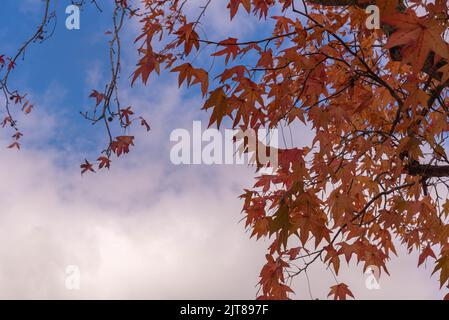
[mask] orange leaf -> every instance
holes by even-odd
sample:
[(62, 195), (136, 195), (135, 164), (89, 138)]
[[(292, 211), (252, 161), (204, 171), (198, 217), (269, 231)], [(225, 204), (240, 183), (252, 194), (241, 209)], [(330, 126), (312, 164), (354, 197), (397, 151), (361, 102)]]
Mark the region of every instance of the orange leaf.
[(217, 56), (226, 55), (225, 62), (227, 64), (230, 58), (235, 59), (239, 51), (239, 48), (237, 44), (237, 39), (235, 38), (229, 38), (219, 43), (220, 46), (224, 46), (225, 48), (211, 55), (213, 56)]
[(334, 286), (332, 286), (330, 291), (328, 295), (328, 297), (332, 295), (334, 296), (334, 300), (346, 300), (348, 295), (349, 296), (353, 298), (354, 298), (353, 294), (352, 293), (347, 285), (343, 283), (341, 283)]
[(427, 259), (428, 257), (432, 257), (435, 259), (436, 259), (436, 255), (435, 254), (431, 248), (429, 244), (422, 252), (419, 257), (418, 266), (419, 266), (424, 263)]
[(104, 98), (104, 94), (100, 93), (96, 90), (93, 90), (89, 97), (92, 97), (96, 99), (96, 106), (97, 106), (101, 103)]
[(415, 72), (421, 71), (424, 66), (429, 54), (433, 51), (445, 59), (449, 59), (449, 45), (443, 40), (442, 35), (443, 31), (437, 22), (427, 18), (416, 16), (415, 12), (411, 10), (406, 13), (397, 13), (382, 19), (383, 22), (388, 24), (398, 29), (390, 36), (385, 48), (389, 49), (398, 46), (404, 46), (402, 52), (404, 57), (403, 62), (411, 64)]
[(99, 169), (102, 169), (104, 167), (109, 169), (110, 167), (111, 160), (108, 158), (104, 156), (102, 156), (97, 159), (97, 161), (101, 162), (99, 164)]
[(12, 143), (12, 144), (7, 147), (11, 149), (14, 148), (18, 148), (16, 149), (20, 150), (20, 144), (16, 141)]
[(85, 163), (80, 165), (81, 170), (82, 168), (81, 174), (83, 174), (88, 171), (95, 172), (94, 168), (93, 170), (93, 165), (86, 160), (85, 159)]

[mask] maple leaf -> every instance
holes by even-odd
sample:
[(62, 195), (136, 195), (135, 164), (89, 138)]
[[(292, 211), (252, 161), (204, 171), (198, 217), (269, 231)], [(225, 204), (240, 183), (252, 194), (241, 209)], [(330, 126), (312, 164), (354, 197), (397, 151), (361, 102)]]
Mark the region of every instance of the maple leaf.
[(254, 223), (253, 230), (251, 236), (252, 238), (255, 234), (257, 236), (257, 240), (258, 239), (268, 233), (269, 221), (268, 219), (264, 218), (258, 220)]
[(290, 220), (288, 206), (284, 203), (282, 203), (276, 212), (273, 216), (273, 218), (270, 222), (268, 229), (270, 235), (271, 235), (277, 232), (279, 233), (278, 238), (279, 236), (279, 244), (287, 248), (288, 237), (292, 230), (293, 225)]
[(221, 123), (224, 116), (228, 116), (232, 118), (231, 112), (232, 112), (227, 101), (227, 98), (223, 90), (223, 87), (219, 87), (217, 90), (212, 91), (208, 99), (205, 103), (202, 109), (206, 110), (213, 107), (213, 111), (210, 119), (209, 128), (213, 123), (217, 122), (217, 128), (219, 129)]
[[(289, 259), (291, 260), (295, 260), (299, 254), (301, 249), (301, 247), (295, 247), (297, 248), (293, 248), (288, 251)], [(308, 252), (307, 250), (304, 251)]]
[(344, 300), (348, 299), (345, 297), (349, 296), (353, 298), (354, 298), (354, 296), (347, 285), (343, 283), (341, 283), (336, 285), (335, 285), (330, 288), (331, 289), (328, 295), (328, 297), (332, 295), (333, 297), (334, 295), (334, 300)]
[(96, 90), (93, 90), (89, 97), (95, 98), (96, 100), (96, 106), (97, 106), (101, 103), (104, 98), (104, 94), (100, 93)]
[(251, 0), (230, 0), (229, 4), (228, 4), (227, 8), (230, 9), (230, 19), (232, 20), (233, 18), (236, 14), (240, 5), (244, 5), (243, 6), (248, 13), (250, 13), (251, 9)]
[(159, 56), (153, 52), (151, 45), (148, 45), (148, 49), (141, 49), (140, 51), (144, 56), (138, 61), (138, 67), (133, 74), (132, 86), (136, 80), (140, 77), (142, 78), (142, 83), (146, 84), (148, 80), (151, 73), (155, 70), (159, 75), (160, 69)]
[(176, 67), (171, 70), (171, 72), (179, 72), (178, 83), (180, 87), (185, 80), (188, 86), (195, 84), (200, 83), (203, 96), (207, 94), (209, 84), (208, 73), (204, 69), (198, 68), (194, 68), (190, 63), (186, 63)]
[(178, 40), (178, 45), (184, 43), (184, 51), (186, 55), (189, 55), (193, 47), (195, 47), (197, 51), (198, 50), (200, 45), (198, 40), (199, 38), (198, 34), (194, 31), (194, 28), (195, 24), (193, 23), (187, 23), (179, 28), (176, 32), (175, 34), (178, 35), (179, 41)]
[(11, 96), (11, 98), (14, 102), (16, 104), (21, 104), (23, 99), (24, 99), (25, 96), (22, 96), (18, 94), (15, 94)]
[(432, 273), (432, 275), (438, 271), (440, 271), (440, 280), (439, 278), (440, 283), (440, 287), (441, 289), (444, 285), (449, 279), (449, 256), (445, 255), (447, 256), (442, 256), (441, 258), (436, 261), (436, 265)]
[(80, 165), (81, 170), (82, 169), (81, 173), (82, 175), (86, 172), (88, 171), (93, 172), (95, 172), (94, 168), (93, 170), (93, 165), (90, 163), (85, 159), (85, 163)]
[(3, 128), (9, 123), (13, 122), (12, 121), (11, 117), (8, 116), (4, 118), (1, 124)]
[(130, 116), (134, 114), (134, 113), (131, 109), (131, 107), (126, 107), (128, 108), (122, 109), (120, 111), (120, 119), (124, 122), (125, 126), (127, 126), (131, 123), (130, 120)]
[(118, 157), (122, 154), (130, 153), (129, 152), (129, 146), (134, 146), (133, 139), (134, 141), (134, 136), (118, 136), (115, 141), (113, 141), (111, 145), (111, 149), (117, 156)]
[[(395, 12), (398, 7), (399, 3), (398, 5), (399, 0), (377, 0), (376, 3), (383, 15), (387, 16)], [(369, 1), (365, 1), (366, 3)]]
[(221, 75), (221, 83), (223, 83), (228, 79), (233, 77), (233, 80), (238, 80), (242, 79), (247, 69), (245, 66), (240, 66), (235, 66), (231, 68), (227, 69), (225, 69)]
[(16, 141), (14, 142), (7, 147), (11, 149), (14, 148), (18, 148), (16, 149), (20, 150), (20, 144)]
[(22, 111), (26, 114), (32, 113), (31, 112), (34, 107), (33, 104), (29, 104), (29, 103), (27, 100), (26, 102), (22, 107)]
[(444, 213), (445, 217), (448, 217), (449, 215), (449, 200), (445, 200), (447, 201), (443, 204), (442, 211)]
[(327, 246), (325, 247), (326, 255), (324, 261), (330, 263), (328, 264), (332, 264), (336, 274), (338, 275), (340, 266), (340, 259), (337, 251), (331, 246)]
[(12, 136), (15, 140), (19, 140), (23, 135), (21, 132), (17, 132)]
[(424, 263), (427, 259), (428, 257), (432, 257), (435, 259), (436, 259), (436, 255), (435, 254), (431, 248), (429, 244), (428, 246), (425, 247), (419, 257), (418, 266), (419, 266)]
[(404, 46), (402, 51), (404, 55), (404, 62), (411, 63), (415, 72), (421, 71), (424, 66), (429, 54), (433, 51), (443, 58), (449, 59), (449, 47), (442, 37), (443, 30), (437, 21), (422, 17), (417, 17), (414, 11), (410, 10), (406, 13), (397, 13), (389, 16), (382, 19), (383, 22), (389, 24), (397, 29), (391, 36), (386, 44), (385, 48), (390, 49), (399, 46)]
[(8, 71), (10, 71), (15, 68), (16, 62), (9, 58), (7, 59), (10, 61), (8, 65)]
[(97, 161), (101, 162), (99, 164), (99, 169), (102, 169), (103, 167), (109, 169), (110, 167), (111, 160), (108, 157), (102, 156), (97, 159)]
[(138, 118), (142, 121), (141, 122), (140, 121), (141, 125), (145, 127), (147, 132), (151, 130), (150, 126), (146, 120), (142, 117), (140, 117)]
[(226, 55), (225, 61), (226, 65), (231, 57), (232, 57), (233, 61), (237, 55), (238, 55), (239, 50), (239, 46), (237, 44), (237, 39), (235, 38), (229, 38), (219, 43), (220, 46), (224, 46), (224, 49), (221, 50), (211, 55), (213, 56), (217, 56)]
[(194, 70), (194, 74), (195, 78), (192, 83), (192, 85), (200, 83), (198, 84), (200, 84), (203, 97), (207, 95), (209, 84), (209, 80), (208, 73), (203, 69), (202, 69), (199, 68)]

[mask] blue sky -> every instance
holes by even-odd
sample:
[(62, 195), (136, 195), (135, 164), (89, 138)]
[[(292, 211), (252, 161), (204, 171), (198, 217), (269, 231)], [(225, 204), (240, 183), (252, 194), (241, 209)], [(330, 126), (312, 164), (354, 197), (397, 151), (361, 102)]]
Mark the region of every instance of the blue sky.
[[(74, 149), (88, 156), (96, 156), (106, 136), (101, 124), (94, 127), (79, 115), (80, 111), (91, 110), (94, 100), (87, 98), (93, 89), (102, 90), (109, 79), (108, 42), (109, 37), (103, 33), (111, 29), (111, 7), (106, 1), (98, 1), (103, 11), (99, 12), (93, 5), (87, 4), (81, 11), (81, 30), (67, 30), (65, 26), (65, 8), (72, 1), (57, 1), (55, 7), (57, 18), (53, 34), (43, 42), (31, 45), (25, 54), (25, 60), (19, 62), (12, 75), (10, 82), (11, 87), (28, 92), (28, 96), (37, 109), (44, 108), (45, 113), (53, 117), (54, 125), (59, 128), (58, 134), (47, 141), (35, 141), (27, 146), (25, 141), (29, 137), (24, 129), (23, 147), (52, 147), (58, 149)], [(0, 26), (0, 40), (2, 44), (2, 54), (13, 55), (20, 46), (32, 33), (41, 20), (44, 2), (40, 0), (28, 0), (19, 2), (11, 0), (6, 0), (5, 9), (0, 12), (0, 19), (5, 22)], [(121, 78), (121, 88), (130, 89), (130, 77), (137, 59), (134, 39), (138, 34), (136, 21), (127, 22), (124, 32), (123, 66)], [(174, 74), (165, 73), (160, 77), (151, 76), (148, 87), (143, 87), (138, 81), (134, 88), (158, 95), (158, 86), (167, 83), (176, 83), (177, 79)], [(197, 99), (196, 112), (200, 108), (201, 102), (198, 98), (198, 88), (181, 91), (185, 99)], [(202, 60), (216, 48), (210, 47), (201, 52), (196, 61), (208, 69), (210, 63), (209, 59)], [(251, 35), (251, 26), (243, 30), (228, 27), (229, 35), (235, 37), (239, 33)], [(152, 110), (146, 105), (135, 105), (136, 110), (142, 110), (152, 119)], [(198, 111), (195, 118), (206, 119), (208, 114)], [(218, 58), (214, 63), (218, 67), (221, 63)], [(179, 112), (187, 111), (181, 105)], [(129, 102), (123, 100), (124, 105)], [(53, 31), (53, 26), (48, 29)]]
[[(99, 90), (105, 85), (101, 81), (107, 72), (105, 59), (108, 53), (107, 42), (107, 36), (103, 33), (109, 29), (110, 23), (109, 6), (103, 6), (104, 13), (99, 13), (93, 5), (86, 5), (81, 11), (81, 30), (67, 30), (65, 26), (65, 9), (70, 1), (57, 1), (56, 9), (57, 19), (53, 35), (42, 43), (36, 43), (29, 47), (25, 54), (25, 60), (19, 62), (11, 78), (11, 87), (28, 91), (30, 99), (37, 108), (44, 108), (41, 104), (45, 98), (54, 97), (53, 101), (44, 107), (46, 113), (55, 115), (62, 130), (58, 130), (58, 135), (45, 142), (56, 148), (62, 148), (67, 144), (73, 145), (74, 138), (79, 141), (81, 151), (91, 151), (99, 146), (89, 136), (96, 135), (100, 138), (101, 128), (93, 127), (80, 116), (79, 112), (87, 109), (93, 102), (88, 96), (93, 88)], [(43, 1), (37, 0), (24, 1), (20, 3), (16, 1), (8, 0), (6, 4), (6, 9), (0, 12), (0, 19), (4, 22), (0, 28), (0, 41), (8, 45), (2, 47), (2, 51), (8, 55), (12, 55), (17, 49), (34, 31), (41, 20)], [(94, 88), (93, 84), (101, 87)]]

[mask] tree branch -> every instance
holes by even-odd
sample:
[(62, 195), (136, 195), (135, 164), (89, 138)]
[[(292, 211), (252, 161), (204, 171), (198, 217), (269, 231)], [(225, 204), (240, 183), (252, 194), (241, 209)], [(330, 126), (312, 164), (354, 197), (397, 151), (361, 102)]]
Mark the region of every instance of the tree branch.
[(406, 170), (409, 175), (416, 176), (421, 176), (426, 178), (439, 177), (449, 177), (449, 165), (435, 165), (421, 164), (417, 162), (413, 162), (412, 164), (406, 166)]

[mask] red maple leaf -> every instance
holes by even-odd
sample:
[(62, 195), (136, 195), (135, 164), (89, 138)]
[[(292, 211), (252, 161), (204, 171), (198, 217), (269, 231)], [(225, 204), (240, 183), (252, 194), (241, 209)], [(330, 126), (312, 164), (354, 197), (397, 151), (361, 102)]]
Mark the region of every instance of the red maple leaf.
[(81, 170), (82, 168), (81, 174), (83, 174), (88, 171), (95, 172), (94, 168), (93, 170), (93, 165), (86, 160), (85, 159), (85, 163), (80, 165)]
[(141, 125), (145, 127), (147, 131), (150, 131), (151, 130), (150, 126), (146, 120), (142, 117), (139, 117), (139, 118), (141, 121)]
[(334, 300), (346, 300), (348, 295), (349, 296), (353, 298), (354, 298), (354, 296), (347, 285), (343, 283), (341, 283), (331, 287), (330, 294), (329, 292), (328, 297), (332, 295), (334, 296)]
[(422, 251), (422, 252), (419, 257), (418, 266), (419, 266), (424, 263), (427, 259), (428, 257), (432, 257), (435, 259), (436, 259), (436, 255), (435, 254), (429, 245)]
[(129, 152), (129, 147), (130, 145), (134, 146), (133, 139), (134, 141), (134, 136), (118, 136), (115, 141), (113, 141), (111, 145), (111, 149), (117, 156), (118, 157), (123, 153), (125, 154)]
[(12, 143), (12, 144), (7, 147), (11, 149), (14, 148), (18, 148), (16, 149), (20, 150), (20, 144), (16, 141)]
[(128, 126), (131, 122), (129, 117), (135, 113), (131, 110), (131, 107), (127, 107), (127, 108), (120, 110), (120, 118), (125, 125)]
[(99, 164), (99, 169), (102, 169), (104, 166), (104, 168), (108, 168), (109, 170), (111, 161), (108, 157), (102, 156), (97, 159), (97, 161), (101, 162)]
[(96, 100), (96, 106), (97, 106), (101, 103), (104, 98), (104, 94), (100, 93), (96, 90), (93, 90), (89, 97), (95, 98)]

